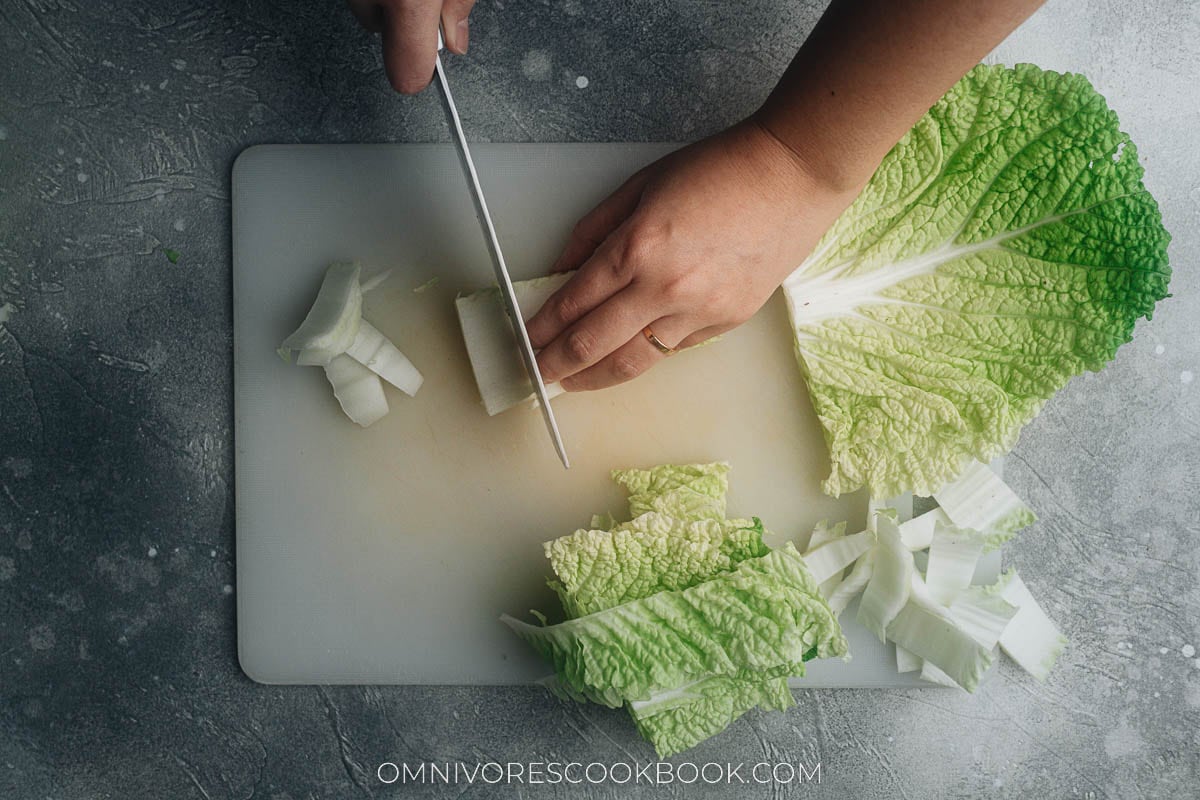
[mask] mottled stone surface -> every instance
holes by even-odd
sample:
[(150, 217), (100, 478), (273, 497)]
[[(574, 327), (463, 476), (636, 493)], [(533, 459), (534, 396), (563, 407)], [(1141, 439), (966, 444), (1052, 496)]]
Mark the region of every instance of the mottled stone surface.
[[(647, 760), (652, 756), (622, 713), (561, 704), (535, 689), (262, 687), (243, 677), (236, 662), (233, 580), (229, 167), (239, 150), (259, 142), (429, 141), (444, 138), (444, 122), (433, 94), (403, 100), (389, 92), (375, 46), (337, 2), (9, 0), (0, 5), (0, 517), (0, 798), (302, 798), (565, 794), (571, 787), (384, 787), (372, 777), (379, 761)], [(1191, 379), (1200, 369), (1200, 157), (1200, 8), (1192, 2), (1052, 2), (1000, 49), (999, 57), (1088, 73), (1138, 142), (1147, 177), (1173, 232), (1174, 294), (1103, 374), (1078, 378), (1027, 428), (1006, 475), (1042, 516), (1006, 553), (1073, 641), (1049, 683), (1039, 686), (1008, 664), (975, 696), (942, 691), (807, 691), (788, 715), (751, 714), (689, 755), (695, 761), (801, 760), (822, 765), (822, 782), (794, 793), (814, 797), (1194, 797), (1200, 776), (1200, 553), (1200, 386)], [(814, 22), (820, 4), (776, 1), (483, 2), (475, 12), (472, 55), (451, 64), (468, 127), (495, 141), (679, 140), (713, 132), (756, 107)], [(663, 795), (765, 797), (772, 787), (673, 787)], [(651, 790), (593, 786), (595, 796), (646, 795)]]

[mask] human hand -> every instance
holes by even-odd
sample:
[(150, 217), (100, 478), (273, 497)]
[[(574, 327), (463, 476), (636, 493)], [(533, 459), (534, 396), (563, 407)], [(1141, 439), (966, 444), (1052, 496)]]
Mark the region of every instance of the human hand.
[(528, 322), (528, 331), (545, 381), (560, 381), (566, 391), (598, 389), (621, 383), (639, 375), (666, 357), (641, 333), (648, 325), (658, 339), (670, 348), (690, 347), (746, 322), (808, 254), (822, 234), (856, 195), (859, 185), (835, 186), (817, 176), (799, 156), (753, 119), (671, 154), (638, 172), (578, 223), (552, 271), (580, 270)]
[(424, 89), (431, 81), (436, 57), (438, 26), (441, 22), (446, 47), (454, 53), (463, 54), (467, 51), (469, 36), (468, 16), (476, 0), (347, 0), (348, 6), (363, 27), (372, 32), (382, 34), (382, 45), (385, 67), (391, 85), (402, 94), (414, 94)]

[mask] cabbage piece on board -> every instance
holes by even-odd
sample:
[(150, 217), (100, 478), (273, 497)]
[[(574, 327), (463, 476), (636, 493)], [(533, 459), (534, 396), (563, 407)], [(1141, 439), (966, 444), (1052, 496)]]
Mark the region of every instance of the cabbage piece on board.
[(654, 693), (678, 688), (699, 679), (715, 675), (737, 676), (749, 671), (788, 669), (807, 658), (845, 655), (848, 646), (839, 626), (797, 551), (789, 544), (758, 558), (743, 561), (733, 570), (681, 591), (661, 592), (613, 608), (551, 626), (533, 626), (508, 617), (502, 618), (511, 628), (553, 664), (559, 680), (578, 695), (609, 706), (650, 698)]
[[(468, 355), (484, 407), (488, 414), (494, 416), (534, 396), (534, 390), (515, 343), (516, 338), (498, 287), (493, 286), (456, 299), (456, 307)], [(574, 272), (554, 274), (524, 281), (517, 281), (513, 285), (518, 305), (523, 316), (528, 319), (542, 306), (549, 297), (570, 279)], [(546, 386), (548, 398), (553, 398), (563, 392), (560, 384), (554, 383)]]
[(342, 354), (334, 357), (324, 369), (326, 376), (334, 391), (335, 396), (344, 412), (352, 421), (363, 427), (368, 427), (386, 415), (389, 409), (382, 383), (376, 374), (347, 355)]
[(983, 646), (958, 626), (948, 611), (929, 598), (913, 594), (888, 626), (887, 637), (907, 652), (906, 656), (921, 659), (937, 668), (937, 673), (930, 672), (930, 677), (942, 675), (970, 692), (974, 692), (993, 659), (991, 650)]
[(885, 640), (886, 629), (907, 602), (914, 569), (913, 559), (902, 541), (898, 525), (892, 515), (877, 512), (872, 520), (879, 537), (873, 560), (872, 571), (864, 589), (856, 620), (874, 634), (881, 642)]
[(1131, 337), (1136, 319), (1150, 314), (1169, 286), (1168, 240), (1156, 202), (1144, 188), (1136, 149), (1103, 99), (1082, 76), (1018, 67), (978, 66), (950, 90), (887, 155), (865, 189), (783, 286), (796, 340), (797, 355), (830, 450), (832, 469), (822, 488), (834, 496), (865, 486), (878, 498), (910, 491), (929, 496), (960, 473), (969, 458), (986, 462), (1013, 447), (1020, 430), (1073, 375), (1102, 368)]
[[(546, 544), (547, 554), (559, 579), (550, 583), (558, 593), (569, 618), (593, 613), (660, 592), (692, 586), (734, 568), (739, 562), (767, 554), (761, 522), (754, 520), (683, 520), (650, 511), (615, 527), (611, 532), (599, 530), (581, 531)], [(652, 743), (660, 757), (667, 757), (719, 733), (750, 709), (782, 710), (794, 704), (786, 678), (805, 674), (802, 661), (763, 671), (749, 670), (736, 675), (714, 674), (696, 678), (684, 686), (660, 692), (645, 701), (630, 704), (630, 712), (643, 736)], [(562, 697), (585, 702), (589, 697), (554, 680), (548, 687)], [(692, 491), (686, 487), (676, 487), (663, 494)], [(618, 696), (608, 698), (614, 706), (623, 700)], [(805, 655), (815, 657), (815, 649)]]
[(283, 341), (280, 350), (306, 350), (324, 353), (323, 360), (313, 362), (323, 366), (350, 346), (357, 334), (361, 318), (362, 290), (359, 279), (360, 266), (352, 262), (334, 262), (327, 269), (317, 296), (301, 325)]
[[(620, 470), (612, 473), (615, 480), (630, 491), (633, 520), (619, 524), (609, 514), (593, 516), (592, 527), (546, 543), (546, 553), (558, 578), (550, 584), (558, 593), (568, 617), (586, 625), (574, 633), (583, 636), (589, 626), (603, 628), (646, 597), (650, 608), (663, 601), (666, 593), (712, 582), (751, 559), (761, 560), (771, 551), (762, 543), (763, 529), (760, 520), (724, 520), (729, 465), (718, 463), (657, 467), (647, 470)], [(728, 670), (713, 662), (714, 670), (686, 676), (684, 682), (654, 690), (646, 698), (631, 700), (623, 684), (582, 685), (563, 674), (556, 661), (557, 674), (544, 683), (556, 696), (580, 702), (597, 702), (616, 707), (626, 703), (642, 735), (652, 743), (660, 757), (670, 756), (719, 733), (750, 709), (782, 710), (794, 704), (786, 678), (804, 675), (804, 661), (819, 656), (845, 654), (844, 640), (825, 602), (810, 589), (815, 580), (804, 564), (800, 602), (814, 604), (815, 616), (834, 626), (797, 659), (765, 668), (753, 667)], [(740, 630), (752, 620), (720, 611), (731, 599), (719, 590), (695, 601), (708, 604)], [(528, 638), (565, 627), (539, 628), (507, 618), (506, 622)], [(648, 659), (664, 657), (651, 640), (643, 642)], [(652, 631), (655, 610), (641, 630)], [(568, 651), (576, 647), (568, 638), (561, 643)], [(773, 627), (777, 623), (764, 619), (753, 622)], [(795, 602), (780, 593), (778, 602)], [(642, 658), (641, 651), (634, 648), (633, 658)], [(712, 634), (718, 640), (725, 635), (715, 630)]]

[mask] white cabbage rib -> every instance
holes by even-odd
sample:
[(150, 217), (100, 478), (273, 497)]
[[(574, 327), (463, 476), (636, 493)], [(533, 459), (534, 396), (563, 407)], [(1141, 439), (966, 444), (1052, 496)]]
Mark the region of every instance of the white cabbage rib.
[(883, 641), (888, 626), (904, 606), (908, 599), (910, 582), (914, 569), (913, 558), (901, 541), (898, 525), (888, 514), (877, 513), (875, 519), (878, 537), (872, 575), (864, 590), (856, 620)]
[(977, 564), (984, 548), (984, 536), (977, 531), (938, 523), (935, 529), (928, 556), (925, 580), (933, 599), (941, 605), (948, 605), (971, 584)]
[(346, 355), (338, 355), (324, 369), (326, 376), (333, 388), (335, 396), (346, 415), (354, 422), (363, 427), (367, 427), (376, 422), (388, 413), (389, 408), (380, 379), (373, 372)]
[[(824, 595), (837, 616), (859, 592), (863, 592), (858, 619), (866, 628), (895, 644), (896, 667), (899, 673), (917, 672), (928, 682), (974, 691), (992, 663), (997, 644), (1034, 677), (1043, 681), (1066, 642), (1013, 571), (991, 586), (971, 585), (981, 554), (1033, 520), (1031, 511), (989, 467), (977, 463), (939, 493), (940, 506), (898, 525), (894, 511), (874, 502), (868, 518), (868, 532), (850, 537), (840, 536), (844, 528), (821, 522), (811, 538), (819, 544), (804, 556), (808, 561), (824, 554), (828, 567), (817, 565), (821, 575), (833, 568), (836, 573)], [(837, 546), (865, 535), (876, 531), (878, 542), (858, 556), (845, 580), (841, 579)], [(926, 574), (918, 572), (913, 553), (928, 549)], [(963, 521), (985, 526), (984, 530), (962, 527)]]
[(1035, 514), (995, 473), (989, 466), (977, 461), (970, 461), (957, 479), (948, 483), (933, 495), (939, 506), (956, 526), (983, 532), (988, 535), (987, 548), (993, 549), (1018, 531), (1036, 521)]
[(999, 644), (1006, 654), (1039, 681), (1044, 681), (1068, 642), (1036, 601), (1015, 569), (1003, 575), (997, 585), (1000, 598), (1016, 608), (1016, 614), (1009, 626), (1005, 628), (999, 639)]
[(299, 328), (285, 339), (277, 351), (285, 363), (289, 362), (293, 349), (298, 351), (295, 363), (300, 366), (322, 366), (342, 408), (350, 419), (364, 427), (374, 423), (389, 411), (380, 377), (413, 397), (423, 382), (422, 375), (407, 357), (361, 315), (363, 294), (375, 289), (390, 277), (391, 269), (381, 272), (364, 282), (360, 281), (360, 266), (352, 262), (334, 262), (327, 269), (316, 299)]

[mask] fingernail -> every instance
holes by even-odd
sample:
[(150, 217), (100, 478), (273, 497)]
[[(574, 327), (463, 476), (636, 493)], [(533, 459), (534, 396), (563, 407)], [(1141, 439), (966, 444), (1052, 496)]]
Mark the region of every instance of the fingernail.
[(456, 41), (456, 48), (460, 54), (466, 54), (469, 42), (469, 18), (464, 18), (457, 24), (455, 37)]

